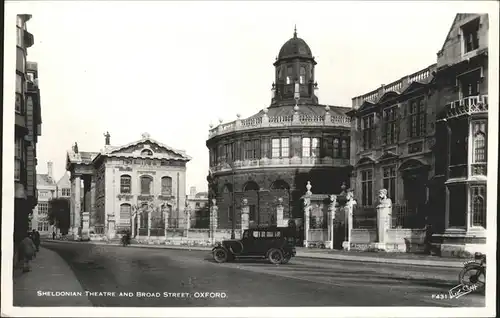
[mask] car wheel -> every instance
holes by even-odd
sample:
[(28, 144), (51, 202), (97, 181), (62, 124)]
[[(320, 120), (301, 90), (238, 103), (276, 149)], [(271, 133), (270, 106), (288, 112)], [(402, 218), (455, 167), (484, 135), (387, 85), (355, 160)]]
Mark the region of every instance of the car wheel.
[(226, 250), (222, 248), (218, 248), (214, 250), (213, 255), (215, 262), (219, 263), (223, 263), (227, 261), (228, 259), (228, 254)]
[(268, 256), (269, 261), (273, 264), (281, 264), (283, 260), (283, 254), (281, 250), (277, 249), (273, 249), (269, 251)]
[(292, 255), (288, 254), (284, 256), (282, 261), (281, 264), (286, 264), (291, 260), (291, 256)]

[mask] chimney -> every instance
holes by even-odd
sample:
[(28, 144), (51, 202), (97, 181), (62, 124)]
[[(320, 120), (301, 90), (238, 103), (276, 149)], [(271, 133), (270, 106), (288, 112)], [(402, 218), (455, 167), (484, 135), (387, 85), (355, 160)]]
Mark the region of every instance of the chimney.
[(53, 179), (53, 162), (49, 161), (48, 163), (47, 161), (47, 171), (48, 171), (47, 173), (49, 177), (49, 178)]
[(191, 187), (190, 188), (190, 196), (193, 197), (196, 195), (196, 188), (197, 187), (193, 186)]

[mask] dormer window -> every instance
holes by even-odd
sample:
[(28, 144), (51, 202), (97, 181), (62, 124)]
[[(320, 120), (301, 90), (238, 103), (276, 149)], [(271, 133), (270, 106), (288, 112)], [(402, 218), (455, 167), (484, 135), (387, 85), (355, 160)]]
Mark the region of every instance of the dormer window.
[(141, 151), (141, 155), (144, 156), (152, 156), (153, 154), (153, 152), (149, 149), (145, 149)]
[(462, 26), (463, 41), (464, 53), (466, 53), (470, 52), (479, 48), (479, 35), (480, 19), (478, 18), (474, 20), (473, 20)]

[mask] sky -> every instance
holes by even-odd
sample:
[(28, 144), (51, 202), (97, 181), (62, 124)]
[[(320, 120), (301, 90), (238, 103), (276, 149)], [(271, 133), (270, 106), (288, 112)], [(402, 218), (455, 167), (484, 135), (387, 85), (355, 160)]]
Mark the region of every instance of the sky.
[(38, 173), (46, 173), (48, 160), (54, 162), (54, 176), (59, 179), (65, 172), (66, 151), (77, 141), (80, 151), (98, 151), (104, 147), (104, 133), (109, 130), (112, 146), (118, 146), (140, 139), (142, 133), (147, 132), (155, 139), (174, 148), (185, 150), (192, 159), (187, 166), (187, 188), (195, 185), (200, 192), (206, 190), (206, 177), (208, 170), (208, 151), (205, 145), (210, 124), (235, 120), (238, 113), (244, 118), (269, 106), (274, 75), (273, 63), (282, 45), (292, 36), (295, 24), (299, 36), (308, 43), (317, 61), (316, 73), (320, 103), (350, 107), (351, 99), (433, 64), (456, 14), (471, 4), (464, 2), (326, 2), (211, 2), (135, 1), (119, 2), (36, 1), (19, 3), (9, 2), (6, 8), (15, 12), (33, 14), (27, 29), (34, 35), (35, 43), (28, 51), (28, 60), (38, 62), (42, 113), (42, 135), (37, 146)]

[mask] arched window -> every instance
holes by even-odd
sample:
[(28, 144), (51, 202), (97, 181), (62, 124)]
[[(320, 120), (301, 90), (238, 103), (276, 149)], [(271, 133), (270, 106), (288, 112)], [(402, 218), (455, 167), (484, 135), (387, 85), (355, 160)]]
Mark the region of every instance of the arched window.
[(246, 183), (244, 187), (244, 191), (258, 191), (259, 189), (259, 187), (257, 183), (253, 181), (250, 181)]
[(339, 140), (338, 138), (334, 138), (333, 143), (333, 158), (339, 158), (340, 153), (340, 149)]
[(162, 195), (168, 195), (168, 196), (172, 195), (172, 178), (167, 176), (166, 177), (162, 177), (161, 182), (161, 191)]
[(290, 189), (290, 187), (286, 181), (279, 179), (275, 181), (271, 184), (271, 190), (286, 190)]
[(140, 178), (141, 190), (141, 194), (148, 195), (152, 194), (153, 190), (153, 178), (150, 176), (141, 176)]
[(127, 175), (122, 175), (120, 178), (120, 193), (125, 194), (130, 194), (131, 192), (131, 176)]
[(149, 149), (145, 149), (141, 151), (141, 155), (146, 156), (152, 156), (153, 154), (153, 152)]
[(300, 84), (305, 84), (306, 71), (305, 67), (300, 67), (300, 75), (299, 80)]
[(128, 225), (130, 224), (131, 212), (131, 205), (126, 203), (120, 205), (120, 224), (124, 225)]
[(474, 163), (482, 163), (486, 162), (486, 152), (485, 135), (483, 132), (479, 131), (475, 134), (474, 139)]
[(342, 139), (341, 144), (341, 157), (346, 159), (350, 157), (349, 151), (348, 144), (346, 139)]
[(486, 228), (486, 187), (482, 185), (478, 185), (476, 186), (471, 186), (471, 193), (472, 215), (472, 226), (480, 226)]
[(292, 66), (289, 66), (287, 69), (286, 85), (287, 84), (291, 84), (292, 82), (293, 69)]

